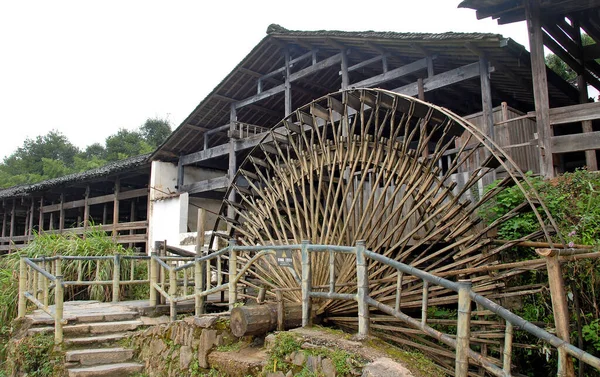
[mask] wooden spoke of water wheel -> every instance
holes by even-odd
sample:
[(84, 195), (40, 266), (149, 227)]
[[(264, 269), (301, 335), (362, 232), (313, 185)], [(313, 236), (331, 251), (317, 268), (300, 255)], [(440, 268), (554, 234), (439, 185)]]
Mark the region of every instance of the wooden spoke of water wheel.
[[(477, 291), (492, 298), (504, 297), (509, 279), (524, 270), (491, 270), (486, 266), (502, 264), (502, 253), (515, 244), (496, 242), (497, 230), (504, 222), (520, 213), (529, 212), (540, 223), (540, 228), (523, 237), (519, 241), (541, 240), (552, 244), (551, 234), (556, 233), (556, 226), (540, 198), (510, 157), (477, 128), (447, 110), (415, 99), (384, 90), (359, 89), (330, 94), (298, 109), (272, 128), (269, 133), (242, 163), (228, 193), (235, 192), (235, 201), (224, 200), (215, 229), (230, 229), (229, 235), (248, 245), (296, 244), (306, 239), (315, 244), (353, 245), (359, 240), (365, 240), (367, 248), (420, 269), (451, 279), (470, 278)], [(398, 292), (403, 311), (421, 308), (423, 283), (410, 276), (398, 277), (396, 271), (377, 263), (370, 263), (369, 268), (370, 295), (393, 307)], [(272, 255), (250, 270), (244, 282), (249, 286), (263, 285), (269, 288), (299, 288), (300, 264), (298, 254), (294, 268), (278, 267)], [(507, 186), (516, 186), (523, 194), (523, 202), (487, 226), (482, 219), (500, 192)], [(355, 274), (352, 256), (336, 254), (333, 267), (337, 292), (355, 292)], [(331, 270), (329, 253), (313, 253), (313, 286), (328, 286)], [(322, 300), (314, 303), (319, 312), (334, 319), (356, 311), (354, 302)], [(456, 293), (432, 285), (429, 290), (429, 306), (439, 306), (456, 303)], [(300, 301), (299, 290), (286, 290), (285, 300)], [(497, 178), (501, 179), (492, 189), (483, 190)], [(399, 278), (402, 282), (400, 292), (395, 288)], [(237, 260), (241, 263), (248, 259), (241, 255)], [(520, 290), (510, 288), (515, 296)]]

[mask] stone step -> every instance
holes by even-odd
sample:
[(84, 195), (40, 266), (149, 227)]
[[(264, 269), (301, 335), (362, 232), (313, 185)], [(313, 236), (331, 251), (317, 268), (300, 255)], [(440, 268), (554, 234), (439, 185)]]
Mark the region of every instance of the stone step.
[(109, 364), (86, 367), (68, 369), (68, 376), (71, 377), (127, 377), (143, 371), (144, 365), (137, 363), (120, 363), (116, 364)]
[(101, 335), (84, 337), (70, 338), (65, 338), (64, 342), (67, 347), (72, 346), (76, 347), (81, 346), (95, 345), (108, 344), (116, 342), (124, 338), (129, 335), (126, 333), (113, 333)]
[(121, 363), (131, 360), (133, 357), (133, 350), (120, 347), (116, 348), (90, 349), (67, 351), (65, 357), (67, 362), (75, 362), (82, 366), (89, 366), (102, 364)]
[[(137, 319), (140, 315), (137, 311), (129, 311), (125, 312), (116, 312), (112, 313), (96, 312), (90, 312), (81, 314), (64, 316), (64, 318), (68, 323), (73, 324), (78, 323), (109, 322), (131, 320)], [(46, 315), (31, 316), (31, 323), (33, 326), (46, 325), (53, 325), (55, 320), (45, 313)]]
[[(70, 335), (97, 334), (130, 331), (136, 330), (140, 326), (144, 324), (141, 320), (131, 320), (129, 321), (106, 322), (88, 323), (72, 325), (67, 325), (63, 327), (63, 332), (65, 336)], [(26, 334), (31, 335), (38, 333), (50, 333), (54, 332), (54, 327), (50, 326), (46, 327), (29, 328)]]

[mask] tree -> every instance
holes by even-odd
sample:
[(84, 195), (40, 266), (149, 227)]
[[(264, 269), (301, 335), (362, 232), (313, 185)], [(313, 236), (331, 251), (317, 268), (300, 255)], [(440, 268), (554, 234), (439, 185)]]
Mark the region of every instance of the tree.
[[(548, 54), (545, 58), (547, 66), (565, 80), (571, 82), (576, 79), (577, 73), (573, 70), (560, 58), (554, 54)], [(582, 32), (581, 37), (583, 46), (594, 44), (596, 42), (588, 35)], [(595, 60), (600, 64), (600, 59)]]
[(148, 118), (144, 124), (140, 128), (140, 132), (143, 137), (148, 144), (155, 148), (161, 145), (167, 138), (171, 133), (171, 129), (169, 121), (164, 119), (158, 118)]
[(140, 132), (127, 130), (127, 129), (122, 128), (116, 133), (106, 138), (106, 159), (109, 161), (117, 161), (129, 157), (151, 152), (153, 150), (152, 146), (145, 141)]

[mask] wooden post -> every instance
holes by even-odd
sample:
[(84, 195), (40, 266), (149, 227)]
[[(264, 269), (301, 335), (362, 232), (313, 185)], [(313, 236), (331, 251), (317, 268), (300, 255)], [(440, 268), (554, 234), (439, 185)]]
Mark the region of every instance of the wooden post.
[(347, 51), (348, 50), (345, 49), (341, 50), (341, 74), (342, 78), (341, 89), (344, 90), (348, 88), (350, 84), (348, 67), (349, 65), (348, 60)]
[(115, 182), (114, 189), (113, 213), (112, 232), (112, 237), (116, 240), (118, 235), (118, 231), (117, 229), (119, 221), (119, 199), (120, 185), (120, 181), (118, 177)]
[(12, 239), (14, 235), (15, 227), (16, 206), (16, 199), (13, 199), (10, 222), (9, 235), (10, 240), (9, 241), (9, 252), (11, 251), (10, 246), (11, 244), (12, 246)]
[(541, 21), (541, 15), (539, 7), (539, 0), (525, 0), (526, 18), (530, 48), (531, 63), (536, 119), (538, 138), (538, 144), (540, 151), (540, 174), (548, 179), (554, 177), (554, 170), (550, 140), (551, 133), (549, 111), (549, 101), (548, 88)]
[(418, 96), (417, 98), (420, 100), (425, 101), (425, 95), (423, 79), (422, 78), (418, 78), (417, 80)]
[(290, 59), (291, 61), (289, 49), (286, 48), (284, 53), (285, 55), (285, 80), (284, 87), (285, 85), (284, 100), (285, 101), (284, 106), (285, 116), (289, 115), (292, 111), (292, 98), (291, 85), (290, 76), (291, 74)]
[[(570, 320), (563, 276), (558, 257), (558, 253), (552, 249), (537, 249), (536, 251), (539, 256), (545, 257), (547, 267), (549, 286), (550, 290), (557, 337), (570, 344), (570, 333), (569, 324)], [(563, 349), (559, 348), (558, 351), (559, 358), (557, 376), (566, 377), (575, 377), (573, 360)]]
[(489, 63), (487, 59), (483, 57), (479, 57), (479, 66), (481, 90), (482, 109), (484, 126), (481, 131), (488, 135), (494, 141), (494, 127), (493, 110), (491, 86), (489, 67)]
[[(129, 218), (130, 222), (132, 222), (136, 221), (137, 217), (136, 216), (136, 202), (137, 198), (133, 198), (131, 201), (130, 208), (130, 214)], [(132, 236), (136, 233), (135, 232), (132, 228), (129, 232), (129, 235)], [(129, 243), (129, 248), (133, 248), (135, 244), (132, 242)]]
[(369, 311), (369, 307), (367, 300), (369, 293), (368, 268), (365, 256), (365, 240), (358, 240), (355, 248), (356, 252), (356, 262), (357, 284), (357, 293), (356, 297), (358, 305), (358, 336), (363, 338), (369, 335), (370, 320)]
[(178, 192), (182, 192), (182, 190), (184, 183), (184, 166), (182, 162), (181, 155), (178, 161), (177, 174), (177, 181), (176, 188)]
[(55, 344), (60, 345), (63, 341), (63, 322), (62, 324), (63, 316), (63, 309), (64, 297), (63, 276), (57, 274), (55, 284)]
[(471, 306), (470, 292), (471, 288), (471, 282), (466, 280), (459, 280), (458, 303), (458, 309), (457, 330), (456, 343), (457, 341), (456, 353), (455, 376), (458, 377), (467, 377), (469, 368), (468, 355), (470, 348), (469, 339), (470, 341), (470, 328)]
[(84, 208), (83, 225), (84, 229), (87, 229), (89, 225), (89, 215), (90, 217), (89, 208), (90, 210), (89, 205), (90, 185), (86, 186), (86, 189), (84, 197)]
[(176, 321), (177, 314), (176, 301), (175, 301), (177, 293), (177, 278), (175, 268), (174, 266), (170, 265), (169, 272), (169, 288), (168, 293), (170, 297), (169, 301), (170, 307), (170, 321)]
[(43, 206), (44, 202), (43, 201), (43, 197), (40, 198), (39, 213), (39, 218), (38, 229), (38, 233), (42, 233), (44, 229), (44, 217)]
[(503, 370), (507, 375), (511, 376), (511, 369), (512, 349), (513, 327), (512, 323), (506, 321), (505, 336), (503, 351)]
[(25, 294), (27, 282), (27, 269), (24, 257), (20, 257), (19, 272), (19, 285), (18, 308), (18, 318), (22, 318), (25, 316), (26, 308), (26, 299)]
[[(578, 20), (573, 20), (573, 27), (575, 31), (572, 36), (574, 41), (578, 47), (578, 58), (577, 60), (585, 71), (585, 65), (586, 63), (584, 58), (580, 27)], [(579, 102), (582, 104), (588, 103), (588, 98), (587, 83), (583, 74), (577, 75), (577, 85), (579, 92)], [(585, 152), (587, 169), (591, 171), (598, 171), (598, 165), (595, 150), (586, 150)], [(591, 119), (586, 121), (582, 121), (582, 130), (584, 133), (593, 132), (592, 123)]]
[(301, 274), (302, 278), (301, 282), (302, 294), (302, 327), (306, 327), (311, 325), (312, 321), (311, 306), (311, 302), (310, 295), (312, 279), (310, 254), (308, 250), (308, 246), (310, 241), (303, 239), (301, 249), (301, 256), (302, 270)]
[[(7, 214), (4, 210), (3, 216), (2, 223), (1, 237), (4, 238), (6, 235), (6, 228)], [(0, 244), (4, 244), (4, 242), (1, 242)]]
[[(119, 253), (114, 255), (113, 277), (112, 288), (113, 292), (112, 297), (112, 302), (119, 302), (120, 282), (120, 270), (121, 272), (120, 263), (120, 257)], [(131, 260), (132, 262), (133, 264), (133, 260)]]
[[(230, 139), (229, 143), (230, 145), (228, 167), (228, 175), (230, 187), (234, 182), (235, 176), (237, 169), (237, 162), (235, 150), (235, 140), (234, 136), (235, 126), (235, 122), (237, 119), (237, 111), (233, 103), (230, 110)], [(236, 195), (235, 194), (235, 189), (232, 189), (229, 194), (228, 199), (231, 202), (235, 202)], [(227, 215), (229, 218), (233, 218), (235, 215), (234, 209), (230, 206), (228, 206)], [(228, 224), (228, 231), (231, 231), (231, 226)], [(207, 271), (209, 277), (210, 275), (210, 271)]]
[(65, 212), (64, 209), (64, 193), (61, 193), (60, 198), (59, 220), (59, 233), (62, 233), (64, 229)]
[(107, 207), (107, 203), (104, 203), (103, 206), (102, 223), (102, 225), (106, 225), (108, 216)]
[(150, 267), (150, 272), (149, 281), (150, 285), (149, 294), (149, 306), (154, 308), (157, 304), (157, 292), (155, 288), (155, 284), (157, 283), (158, 279), (158, 264), (155, 259), (157, 256), (157, 252), (151, 252)]
[(237, 300), (237, 283), (235, 280), (237, 273), (237, 251), (233, 249), (236, 245), (236, 240), (232, 238), (229, 242), (229, 304), (229, 310), (231, 311), (234, 307)]
[(277, 311), (277, 331), (284, 331), (284, 312), (285, 308), (284, 307), (283, 294), (281, 290), (276, 290), (275, 293), (276, 293)]
[[(35, 204), (35, 200), (33, 197), (31, 200), (31, 205), (29, 218), (28, 231), (27, 235), (30, 237), (32, 236), (33, 232), (33, 228)], [(28, 242), (30, 241), (29, 239)]]

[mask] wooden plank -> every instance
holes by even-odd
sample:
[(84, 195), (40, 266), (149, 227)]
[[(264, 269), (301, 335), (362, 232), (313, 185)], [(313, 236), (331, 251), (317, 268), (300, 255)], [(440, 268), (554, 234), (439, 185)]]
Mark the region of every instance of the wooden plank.
[(555, 136), (551, 138), (551, 146), (553, 153), (564, 153), (580, 151), (600, 149), (600, 131), (592, 132), (559, 136)]
[(358, 82), (349, 85), (357, 88), (364, 87), (371, 87), (376, 86), (381, 84), (427, 68), (427, 58), (421, 59), (403, 66)]
[[(390, 56), (391, 55), (388, 53), (380, 55), (374, 57), (370, 59), (368, 59), (354, 65), (348, 67), (348, 72), (354, 71), (369, 65), (383, 60), (388, 57), (390, 57)], [(342, 71), (340, 71), (339, 74), (342, 75)]]
[(285, 64), (284, 68), (285, 74), (285, 80), (284, 109), (285, 116), (289, 115), (292, 111), (292, 91), (290, 78), (291, 70), (290, 53), (289, 49), (285, 49)]
[(193, 183), (185, 185), (181, 188), (183, 192), (187, 192), (191, 194), (209, 191), (226, 188), (229, 186), (229, 179), (227, 175), (222, 177), (214, 178)]
[[(125, 200), (139, 197), (148, 196), (148, 188), (140, 188), (142, 189), (137, 189), (125, 191), (119, 193), (119, 200)], [(111, 202), (114, 200), (114, 194), (108, 194), (103, 196), (93, 197), (88, 199), (88, 205), (93, 205)], [(70, 202), (66, 202), (62, 205), (64, 209), (70, 209), (77, 208), (85, 206), (85, 199)], [(60, 203), (42, 207), (42, 213), (48, 213), (58, 211), (60, 210)]]
[(552, 125), (556, 125), (561, 124), (578, 122), (590, 120), (600, 119), (600, 102), (592, 102), (594, 103), (589, 103), (549, 109), (550, 123)]
[[(423, 84), (425, 92), (437, 89), (479, 76), (479, 62), (475, 62), (461, 67), (432, 76), (423, 80)], [(392, 91), (411, 96), (416, 96), (418, 93), (418, 84), (416, 82), (395, 89)], [(491, 66), (489, 72), (494, 72), (494, 68)]]

